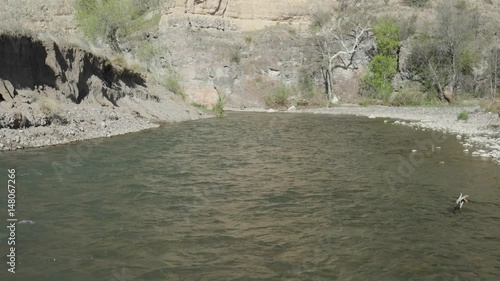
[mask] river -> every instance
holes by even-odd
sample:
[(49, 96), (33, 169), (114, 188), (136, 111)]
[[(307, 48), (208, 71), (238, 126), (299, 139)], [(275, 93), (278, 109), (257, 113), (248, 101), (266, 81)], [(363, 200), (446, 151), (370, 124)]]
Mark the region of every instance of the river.
[[(160, 128), (121, 136), (54, 147), (0, 153), (0, 218), (1, 280), (104, 281), (161, 280), (500, 280), (500, 166), (462, 154), (461, 146), (455, 138), (384, 123), (382, 119), (330, 115), (230, 113), (226, 118), (214, 118), (166, 125)], [(16, 274), (7, 273), (7, 169), (16, 168)], [(457, 213), (451, 212), (459, 193), (470, 194), (470, 201)]]

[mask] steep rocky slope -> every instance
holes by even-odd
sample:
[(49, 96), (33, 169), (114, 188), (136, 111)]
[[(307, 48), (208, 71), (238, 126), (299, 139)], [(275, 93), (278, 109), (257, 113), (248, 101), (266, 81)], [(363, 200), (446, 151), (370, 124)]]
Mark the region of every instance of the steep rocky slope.
[(0, 119), (0, 149), (14, 149), (26, 146), (40, 146), (96, 137), (109, 136), (153, 127), (162, 122), (187, 120), (200, 118), (203, 114), (197, 110), (186, 105), (182, 100), (160, 87), (148, 86), (145, 79), (138, 73), (114, 65), (108, 60), (77, 48), (60, 46), (52, 41), (42, 41), (26, 36), (2, 34), (0, 38)]

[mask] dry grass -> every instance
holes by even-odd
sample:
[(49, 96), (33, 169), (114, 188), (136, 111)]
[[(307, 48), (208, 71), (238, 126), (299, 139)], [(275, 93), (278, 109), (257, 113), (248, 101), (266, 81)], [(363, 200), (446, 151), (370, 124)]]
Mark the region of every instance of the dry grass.
[(130, 61), (125, 58), (123, 54), (113, 54), (110, 59), (111, 63), (116, 67), (120, 68), (123, 70), (129, 70), (136, 73), (141, 74), (143, 74), (143, 69), (139, 63), (135, 61)]
[(38, 98), (37, 101), (39, 107), (42, 113), (50, 117), (55, 115), (58, 114), (59, 111), (58, 106), (56, 101), (47, 97), (41, 97), (43, 98)]
[(481, 106), (485, 112), (489, 112), (498, 114), (500, 117), (500, 100), (488, 100), (490, 101), (483, 102), (482, 101)]

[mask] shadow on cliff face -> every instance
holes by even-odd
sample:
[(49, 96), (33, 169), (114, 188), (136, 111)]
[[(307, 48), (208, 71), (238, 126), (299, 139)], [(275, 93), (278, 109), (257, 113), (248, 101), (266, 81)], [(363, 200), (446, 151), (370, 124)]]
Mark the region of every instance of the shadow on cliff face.
[(0, 35), (0, 63), (0, 78), (10, 81), (13, 86), (17, 89), (23, 89), (27, 88), (32, 89), (37, 85), (47, 85), (51, 87), (56, 87), (56, 77), (55, 72), (44, 62), (48, 55), (45, 46), (39, 41), (37, 42), (26, 36), (18, 36)]
[(83, 50), (70, 47), (60, 47), (53, 41), (39, 41), (27, 36), (2, 34), (0, 38), (0, 79), (9, 81), (16, 90), (34, 90), (38, 87), (49, 87), (62, 92), (66, 98), (78, 104), (88, 98), (96, 100), (103, 105), (116, 105), (116, 101), (139, 86), (146, 87), (144, 78), (139, 74), (130, 70), (114, 67), (109, 60), (94, 55)]

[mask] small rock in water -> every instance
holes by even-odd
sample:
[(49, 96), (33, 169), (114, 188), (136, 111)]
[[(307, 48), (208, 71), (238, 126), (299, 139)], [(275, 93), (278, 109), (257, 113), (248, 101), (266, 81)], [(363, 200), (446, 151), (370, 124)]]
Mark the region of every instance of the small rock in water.
[(0, 143), (0, 149), (3, 149), (4, 148), (4, 144), (2, 143)]
[(439, 164), (444, 164), (444, 161), (440, 161)]
[(470, 151), (468, 149), (464, 149), (463, 151), (464, 153), (468, 153)]
[(412, 153), (416, 153), (418, 151), (414, 149), (413, 148)]
[(275, 110), (271, 108), (272, 109), (268, 109), (267, 112), (269, 113), (273, 113), (277, 111)]
[(371, 119), (375, 119), (376, 117), (372, 115), (371, 115), (367, 118)]
[(458, 140), (462, 139), (462, 136), (461, 135), (457, 135), (456, 137)]
[(441, 150), (441, 147), (438, 146), (434, 149), (438, 150)]
[(295, 111), (296, 109), (296, 107), (292, 105), (293, 106), (291, 106), (286, 110), (289, 111)]
[(388, 121), (386, 120), (384, 120), (384, 123), (388, 123)]

